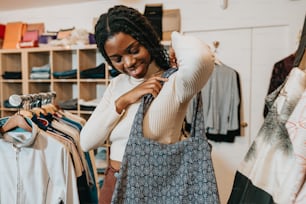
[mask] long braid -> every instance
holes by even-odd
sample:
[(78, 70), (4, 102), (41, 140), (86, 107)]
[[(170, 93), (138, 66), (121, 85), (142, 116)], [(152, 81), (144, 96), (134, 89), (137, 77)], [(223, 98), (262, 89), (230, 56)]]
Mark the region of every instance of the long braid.
[(162, 69), (168, 69), (170, 66), (168, 53), (160, 42), (159, 38), (156, 32), (146, 17), (136, 10), (135, 9), (120, 5), (109, 9), (108, 13), (101, 15), (96, 25), (95, 30), (95, 36), (98, 47), (101, 53), (108, 63), (112, 66), (111, 60), (108, 57), (104, 49), (104, 45), (107, 39), (111, 37), (120, 32), (122, 32), (130, 35), (134, 38), (148, 50), (151, 56)]

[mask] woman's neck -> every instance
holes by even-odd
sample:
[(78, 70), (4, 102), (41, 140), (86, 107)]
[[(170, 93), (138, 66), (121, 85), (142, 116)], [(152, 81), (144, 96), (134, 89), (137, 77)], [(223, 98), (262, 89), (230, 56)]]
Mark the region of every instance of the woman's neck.
[(149, 66), (148, 69), (148, 70), (144, 78), (146, 79), (147, 78), (152, 77), (150, 76), (155, 75), (159, 73), (161, 73), (164, 71), (154, 62), (156, 61), (152, 61)]

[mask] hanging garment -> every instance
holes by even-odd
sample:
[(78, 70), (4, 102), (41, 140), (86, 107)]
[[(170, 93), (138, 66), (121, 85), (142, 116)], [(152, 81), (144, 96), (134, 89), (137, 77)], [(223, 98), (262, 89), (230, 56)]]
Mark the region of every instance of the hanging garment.
[[(41, 114), (39, 118), (34, 115), (32, 118), (32, 120), (53, 137), (58, 140), (62, 142), (70, 152), (72, 156), (75, 172), (76, 172), (78, 192), (80, 203), (88, 203), (93, 204), (98, 203), (98, 197), (95, 174), (92, 165), (93, 160), (90, 157), (89, 152), (83, 152), (80, 147), (79, 138), (79, 133), (83, 125), (77, 121), (73, 121), (78, 119), (76, 115), (70, 118), (61, 114), (60, 116), (59, 111), (52, 114), (49, 113), (45, 115)], [(40, 123), (40, 120), (44, 120), (43, 119), (48, 121), (44, 125)]]
[(272, 203), (287, 204), (293, 203), (291, 197), (292, 193), (290, 187), (293, 183), (288, 183), (287, 177), (296, 176), (294, 172), (295, 164), (295, 158), (293, 157), (292, 144), (285, 126), (288, 119), (299, 100), (306, 86), (306, 74), (301, 69), (293, 68), (286, 81), (266, 98), (266, 104), (270, 109), (258, 134), (237, 170), (231, 194), (228, 203), (233, 204), (257, 203), (264, 204)]
[(286, 176), (286, 181), (285, 181), (287, 189), (286, 190), (289, 194), (290, 203), (300, 204), (304, 204), (306, 201), (306, 141), (306, 91), (304, 91), (301, 98), (286, 123), (286, 128), (288, 131), (289, 137), (292, 144), (292, 153), (291, 155), (293, 162), (290, 172), (290, 174)]
[(235, 137), (236, 136), (240, 136), (240, 96), (239, 77), (237, 72), (232, 68), (222, 63), (216, 64), (215, 65), (213, 72), (210, 78), (207, 83), (202, 90), (204, 118), (206, 134), (209, 139), (216, 141), (220, 141), (233, 142)]
[[(79, 203), (79, 199), (75, 174), (73, 164), (69, 153), (63, 144), (56, 140), (40, 129), (33, 123), (31, 122), (32, 132), (25, 131), (19, 128), (0, 134), (0, 203), (22, 203), (26, 204), (43, 203), (71, 203), (75, 204)], [(8, 121), (8, 117), (0, 119), (0, 128)]]
[[(201, 95), (199, 94), (197, 98), (197, 105), (194, 112), (193, 125), (190, 137), (182, 141), (172, 144), (162, 144), (144, 137), (143, 132), (143, 119), (145, 111), (153, 100), (153, 96), (149, 95), (144, 98), (136, 114), (133, 125), (127, 145), (113, 196), (112, 203), (117, 204), (125, 203), (126, 204), (145, 204), (154, 203), (172, 204), (203, 203), (212, 204), (219, 203), (218, 192), (211, 157), (211, 148), (207, 141), (204, 130), (203, 116)], [(168, 77), (169, 72), (167, 70), (164, 77)]]
[[(220, 142), (234, 142), (236, 136), (240, 136), (240, 91), (241, 91), (240, 86), (239, 75), (237, 71), (230, 67), (220, 62), (221, 63), (216, 63), (211, 76), (205, 85), (202, 89), (203, 110), (204, 114), (205, 130), (206, 135), (209, 140)], [(190, 102), (186, 116), (186, 123), (189, 127), (193, 108)], [(186, 128), (186, 129), (188, 133), (188, 128)]]
[[(274, 64), (270, 80), (270, 82), (267, 94), (268, 95), (270, 94), (275, 90), (282, 84), (284, 83), (290, 72), (294, 66), (293, 66), (295, 58), (295, 56), (296, 55), (292, 54), (279, 61)], [(268, 108), (266, 105), (264, 108), (264, 118), (267, 114), (268, 112)]]

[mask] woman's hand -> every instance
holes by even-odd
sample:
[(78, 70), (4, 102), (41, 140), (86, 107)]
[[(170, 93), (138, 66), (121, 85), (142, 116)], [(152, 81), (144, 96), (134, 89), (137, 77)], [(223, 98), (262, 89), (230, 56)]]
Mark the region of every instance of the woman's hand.
[(159, 73), (159, 75), (155, 75), (149, 78), (131, 90), (119, 97), (115, 102), (116, 107), (116, 111), (120, 114), (124, 110), (130, 105), (136, 102), (143, 96), (147, 94), (152, 94), (154, 98), (158, 95), (162, 87), (162, 86), (161, 82), (165, 82), (169, 80), (166, 78), (162, 78)]

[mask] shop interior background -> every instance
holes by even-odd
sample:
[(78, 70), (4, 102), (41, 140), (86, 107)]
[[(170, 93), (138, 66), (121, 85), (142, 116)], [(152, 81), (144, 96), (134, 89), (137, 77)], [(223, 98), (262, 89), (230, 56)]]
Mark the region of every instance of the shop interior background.
[(0, 23), (4, 23), (16, 21), (33, 22), (44, 22), (47, 30), (53, 31), (72, 27), (86, 29), (93, 33), (93, 20), (110, 7), (116, 4), (124, 4), (144, 11), (146, 4), (163, 3), (163, 9), (180, 9), (181, 15), (181, 32), (190, 35), (194, 35), (211, 45), (215, 40), (220, 43), (216, 53), (218, 58), (227, 65), (235, 69), (239, 74), (240, 80), (242, 105), (241, 109), (242, 135), (236, 138), (234, 143), (221, 143), (213, 142), (213, 156), (221, 202), (225, 204), (230, 194), (236, 169), (263, 122), (264, 99), (267, 92), (274, 63), (295, 52), (298, 46), (301, 32), (305, 17), (306, 0), (230, 0), (226, 1), (216, 0), (165, 0), (161, 1), (147, 0), (70, 0), (36, 1), (0, 0)]

